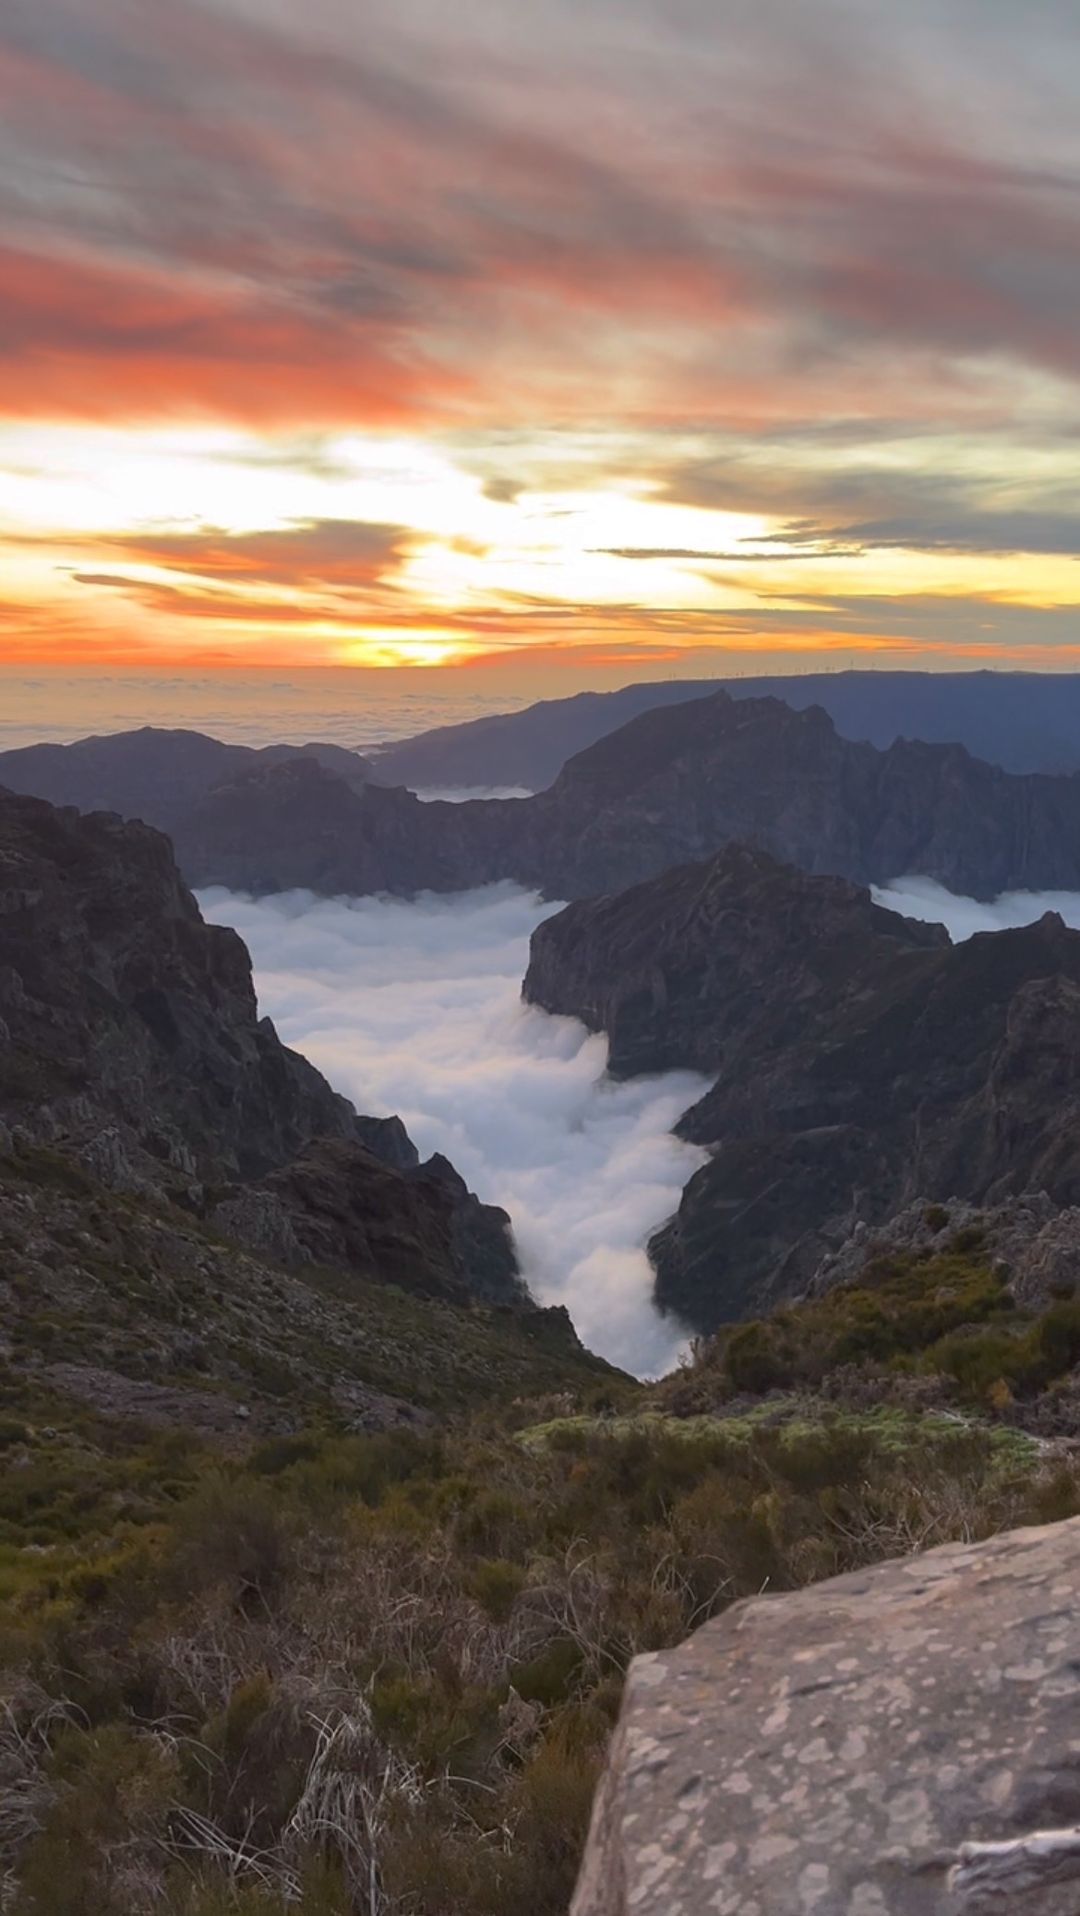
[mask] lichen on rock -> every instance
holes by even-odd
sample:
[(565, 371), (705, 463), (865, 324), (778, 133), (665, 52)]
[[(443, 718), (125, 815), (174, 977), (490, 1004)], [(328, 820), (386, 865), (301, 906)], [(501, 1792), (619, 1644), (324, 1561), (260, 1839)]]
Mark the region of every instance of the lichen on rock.
[(635, 1660), (571, 1916), (620, 1916), (661, 1910), (669, 1916), (1078, 1916), (1080, 1899), (1080, 1519), (885, 1564), (794, 1593), (756, 1598), (735, 1606), (676, 1650)]

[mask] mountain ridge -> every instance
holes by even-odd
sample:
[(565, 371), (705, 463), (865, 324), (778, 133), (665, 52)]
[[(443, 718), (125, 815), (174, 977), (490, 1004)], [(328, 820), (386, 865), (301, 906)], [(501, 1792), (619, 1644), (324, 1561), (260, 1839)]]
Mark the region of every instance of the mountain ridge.
[(487, 715), (370, 748), (379, 777), (418, 788), (526, 785), (537, 792), (551, 785), (568, 759), (645, 710), (677, 704), (723, 690), (735, 699), (777, 696), (797, 710), (817, 703), (830, 713), (841, 736), (885, 749), (899, 737), (920, 738), (930, 743), (961, 743), (974, 755), (1016, 773), (1039, 771), (1057, 773), (1080, 769), (1080, 676), (1071, 673), (850, 671), (638, 682), (607, 692), (587, 691), (534, 704), (518, 712)]
[(881, 885), (915, 871), (953, 890), (988, 899), (1008, 890), (1080, 889), (1080, 775), (1011, 774), (973, 758), (963, 747), (899, 741), (884, 752), (842, 739), (820, 707), (797, 712), (777, 699), (735, 700), (722, 693), (643, 714), (571, 759), (549, 791), (525, 799), (424, 803), (403, 788), (348, 784), (324, 764), (301, 753), (282, 761), (250, 763), (200, 794), (171, 827), (180, 862), (191, 883), (254, 891), (305, 888), (322, 894), (461, 890), (508, 879), (561, 900), (618, 891), (739, 840), (807, 870)]
[(914, 924), (874, 905), (867, 891), (785, 868), (764, 854), (736, 846), (701, 865), (680, 869), (625, 893), (572, 905), (537, 928), (524, 990), (527, 1000), (609, 1033), (615, 1072), (657, 1071), (689, 1063), (717, 1078), (713, 1088), (681, 1118), (677, 1131), (711, 1153), (686, 1187), (677, 1213), (652, 1240), (657, 1299), (703, 1332), (797, 1294), (859, 1223), (880, 1224), (916, 1197), (989, 1203), (1032, 1189), (1067, 1207), (1080, 1200), (1080, 1068), (1080, 938), (1053, 913), (1023, 930), (983, 934), (955, 947), (938, 927)]

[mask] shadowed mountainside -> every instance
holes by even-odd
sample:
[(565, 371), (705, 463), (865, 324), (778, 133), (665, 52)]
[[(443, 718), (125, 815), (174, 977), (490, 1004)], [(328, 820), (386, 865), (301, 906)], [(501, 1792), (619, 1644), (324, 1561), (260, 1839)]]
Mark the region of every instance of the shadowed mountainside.
[(170, 1199), (211, 1221), (227, 1216), (231, 1235), (267, 1247), (270, 1208), (279, 1226), (276, 1247), (285, 1263), (318, 1262), (374, 1278), (388, 1277), (422, 1292), (465, 1298), (473, 1294), (472, 1263), (483, 1270), (477, 1289), (511, 1303), (523, 1298), (505, 1214), (479, 1204), (442, 1159), (423, 1167), (399, 1119), (360, 1118), (307, 1061), (281, 1044), (269, 1019), (259, 1019), (247, 951), (235, 932), (206, 925), (177, 870), (168, 841), (155, 830), (102, 813), (86, 817), (30, 799), (0, 793), (0, 1122), (18, 1137), (73, 1153), (85, 1172), (114, 1189)]
[(297, 757), (312, 758), (358, 788), (372, 775), (370, 765), (360, 756), (334, 744), (276, 745), (258, 749), (224, 742), (197, 732), (147, 726), (134, 731), (91, 737), (68, 745), (40, 744), (0, 753), (0, 787), (42, 798), (58, 806), (73, 805), (81, 811), (110, 810), (169, 831), (208, 790), (247, 769), (286, 764)]
[(676, 871), (620, 895), (573, 905), (536, 931), (524, 995), (549, 1011), (575, 1016), (611, 1037), (613, 1070), (622, 1075), (686, 1066), (718, 1075), (715, 1087), (681, 1120), (680, 1133), (711, 1150), (710, 1160), (690, 1181), (676, 1217), (652, 1241), (658, 1300), (703, 1331), (804, 1289), (825, 1256), (861, 1220), (881, 1222), (915, 1197), (989, 1202), (1033, 1188), (1068, 1206), (1080, 1199), (1080, 938), (1052, 914), (1023, 930), (983, 935), (955, 948), (939, 928), (915, 924), (874, 906), (868, 894), (842, 881), (805, 876), (736, 846), (706, 864)]

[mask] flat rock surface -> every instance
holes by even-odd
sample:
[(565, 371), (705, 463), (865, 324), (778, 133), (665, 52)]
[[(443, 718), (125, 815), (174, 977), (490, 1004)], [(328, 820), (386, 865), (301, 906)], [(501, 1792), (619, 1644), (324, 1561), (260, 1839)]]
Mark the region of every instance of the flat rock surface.
[(741, 1602), (676, 1650), (636, 1659), (571, 1916), (892, 1916), (1080, 1916), (1080, 1520), (891, 1562), (799, 1592)]

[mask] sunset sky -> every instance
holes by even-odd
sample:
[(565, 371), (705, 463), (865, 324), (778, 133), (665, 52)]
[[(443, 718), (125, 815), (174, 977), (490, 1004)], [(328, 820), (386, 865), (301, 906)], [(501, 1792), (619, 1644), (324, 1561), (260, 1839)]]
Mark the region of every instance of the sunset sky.
[(1062, 0), (403, 0), (4, 0), (0, 29), (0, 660), (30, 666), (453, 664), (522, 653), (569, 681), (602, 665), (668, 669), (729, 662), (1080, 665), (1080, 5)]

